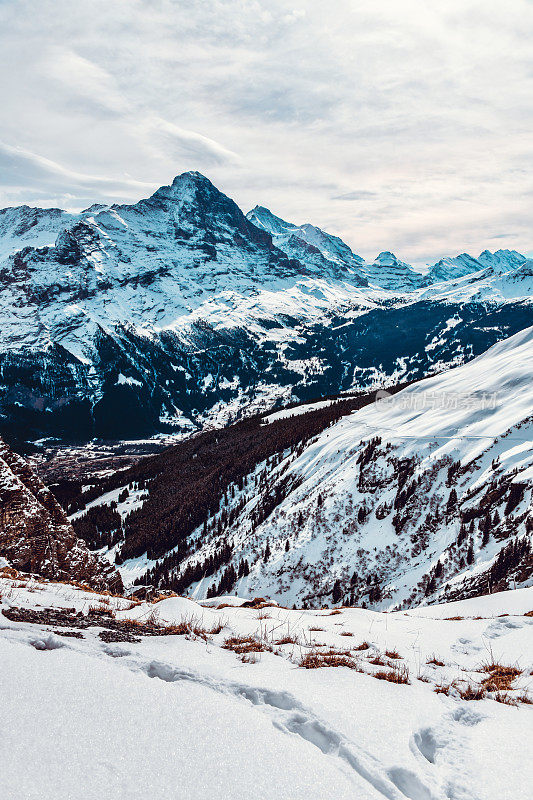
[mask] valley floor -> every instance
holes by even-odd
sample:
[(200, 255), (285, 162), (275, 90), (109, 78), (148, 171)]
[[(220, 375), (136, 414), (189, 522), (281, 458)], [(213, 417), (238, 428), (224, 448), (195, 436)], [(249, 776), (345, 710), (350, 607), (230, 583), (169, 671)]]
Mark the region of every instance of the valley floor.
[(291, 800), (405, 800), (530, 800), (533, 781), (533, 706), (527, 702), (533, 673), (533, 588), (389, 614), (353, 608), (317, 611), (288, 610), (274, 606), (242, 607), (238, 597), (218, 598), (203, 606), (180, 596), (149, 604), (91, 593), (71, 585), (44, 582), (5, 571), (1, 577), (0, 654), (1, 671), (0, 797), (4, 800), (74, 800), (163, 798), (169, 800), (276, 798)]

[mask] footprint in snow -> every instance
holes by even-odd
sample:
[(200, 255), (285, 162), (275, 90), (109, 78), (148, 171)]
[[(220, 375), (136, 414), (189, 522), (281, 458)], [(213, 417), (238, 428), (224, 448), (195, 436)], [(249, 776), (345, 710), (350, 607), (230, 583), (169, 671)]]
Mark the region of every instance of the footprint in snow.
[(479, 644), (475, 644), (472, 640), (465, 637), (460, 637), (451, 647), (451, 649), (462, 654), (468, 655), (473, 652), (479, 652), (484, 648)]
[(500, 637), (514, 630), (524, 627), (524, 621), (518, 619), (507, 617), (495, 618), (487, 627), (485, 631), (484, 636), (491, 639)]

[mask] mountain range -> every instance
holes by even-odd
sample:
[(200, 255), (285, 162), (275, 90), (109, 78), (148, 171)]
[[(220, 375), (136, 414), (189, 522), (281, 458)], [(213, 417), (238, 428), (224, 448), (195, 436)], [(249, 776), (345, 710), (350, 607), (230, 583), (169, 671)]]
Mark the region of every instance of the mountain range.
[(8, 208), (0, 212), (0, 430), (14, 441), (51, 436), (64, 440), (136, 438), (161, 432), (182, 434), (238, 418), (243, 414), (324, 396), (418, 379), (472, 359), (496, 342), (532, 324), (533, 263), (512, 249), (442, 259), (423, 275), (386, 250), (369, 263), (338, 238), (314, 226), (289, 224), (259, 205), (246, 215), (205, 177), (191, 171), (134, 205), (94, 205), (77, 215), (56, 209)]

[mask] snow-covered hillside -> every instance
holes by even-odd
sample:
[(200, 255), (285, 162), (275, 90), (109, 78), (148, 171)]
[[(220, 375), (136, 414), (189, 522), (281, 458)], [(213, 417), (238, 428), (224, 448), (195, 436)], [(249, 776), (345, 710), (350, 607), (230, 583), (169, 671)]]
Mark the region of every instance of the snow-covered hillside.
[(524, 263), (526, 257), (514, 250), (499, 250), (493, 253), (485, 249), (476, 259), (465, 252), (455, 257), (447, 257), (440, 260), (429, 269), (427, 277), (429, 283), (438, 283), (463, 277), (467, 275), (479, 272), (483, 269), (489, 268), (496, 272), (508, 272)]
[(368, 800), (529, 800), (532, 779), (530, 690), (533, 640), (532, 588), (460, 603), (385, 615), (360, 609), (312, 612), (274, 607), (241, 607), (239, 598), (220, 598), (206, 608), (179, 596), (142, 604), (61, 584), (43, 582), (7, 571), (0, 577), (0, 635), (2, 730), (0, 741), (0, 796), (45, 800), (95, 800), (106, 797), (122, 800), (152, 796), (202, 799), (255, 797), (267, 800), (323, 800), (329, 798)]
[(32, 208), (27, 206), (0, 208), (0, 263), (18, 251), (28, 246), (35, 247), (49, 247), (53, 246), (59, 233), (77, 220), (77, 216), (59, 209), (50, 209)]
[(498, 260), (500, 250), (495, 255), (493, 263), (474, 273), (469, 273), (461, 277), (455, 278), (423, 288), (417, 295), (419, 299), (446, 299), (452, 303), (504, 303), (510, 300), (522, 302), (530, 302), (533, 294), (533, 260), (524, 258), (510, 267), (506, 260)]
[[(231, 522), (221, 530), (217, 515), (206, 523), (202, 535), (191, 537), (193, 552), (169, 575), (183, 574), (187, 566), (205, 564), (231, 541), (230, 563), (189, 588), (199, 598), (227, 583), (227, 569), (234, 569), (233, 585), (238, 592), (271, 596), (288, 605), (306, 603), (315, 607), (339, 598), (384, 609), (416, 604), (426, 596), (429, 600), (487, 592), (510, 579), (532, 582), (533, 560), (529, 544), (533, 527), (533, 327), (498, 344), (468, 364), (410, 386), (393, 397), (386, 396), (340, 420), (306, 445), (285, 452), (279, 460), (257, 467), (256, 473), (227, 495), (225, 518)], [(134, 565), (124, 564), (124, 575)]]

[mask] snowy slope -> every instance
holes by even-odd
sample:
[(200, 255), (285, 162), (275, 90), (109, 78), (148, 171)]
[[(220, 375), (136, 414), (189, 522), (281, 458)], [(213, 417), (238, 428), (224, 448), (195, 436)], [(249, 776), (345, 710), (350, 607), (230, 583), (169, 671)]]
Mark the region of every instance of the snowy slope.
[[(249, 291), (262, 282), (307, 275), (307, 269), (272, 246), (271, 237), (250, 224), (235, 204), (198, 173), (186, 173), (175, 179), (171, 186), (162, 187), (149, 198), (131, 206), (96, 207), (81, 214), (75, 222), (60, 232), (54, 247), (20, 252), (5, 262), (0, 277), (4, 284), (2, 340), (3, 348), (24, 342), (29, 346), (42, 347), (53, 341), (69, 344), (75, 334), (81, 339), (91, 340), (84, 332), (89, 322), (103, 326), (136, 322), (141, 328), (168, 327), (180, 316), (196, 307), (208, 296), (226, 290)], [(23, 300), (25, 306), (23, 319), (13, 317), (9, 310), (20, 306)], [(25, 323), (25, 337), (22, 341), (21, 323)]]
[(249, 220), (272, 235), (273, 239), (278, 246), (308, 264), (313, 258), (313, 248), (317, 249), (326, 261), (337, 266), (337, 276), (360, 275), (362, 286), (366, 282), (374, 286), (397, 293), (409, 292), (425, 284), (423, 276), (389, 252), (383, 252), (378, 255), (373, 263), (365, 263), (363, 258), (354, 254), (342, 240), (310, 224), (298, 225), (284, 221), (265, 208), (258, 205), (246, 215)]
[(76, 216), (59, 209), (45, 209), (22, 206), (0, 209), (0, 263), (16, 252), (28, 246), (35, 247), (49, 247), (53, 245), (59, 233), (70, 224), (76, 221)]
[(476, 259), (467, 253), (463, 253), (455, 257), (447, 257), (440, 260), (429, 269), (427, 276), (429, 283), (439, 283), (463, 277), (470, 274), (478, 272), (488, 267), (495, 271), (507, 272), (521, 265), (527, 258), (515, 250), (499, 250), (493, 253), (485, 249)]
[[(470, 616), (469, 607), (437, 608), (433, 617), (401, 613), (387, 615), (350, 608), (335, 614), (276, 608), (205, 608), (179, 597), (133, 607), (123, 599), (89, 594), (70, 586), (0, 578), (1, 604), (0, 646), (3, 734), (0, 740), (0, 795), (28, 800), (93, 800), (106, 796), (119, 800), (152, 796), (199, 799), (252, 797), (288, 800), (323, 800), (328, 797), (368, 800), (450, 800), (529, 800), (532, 776), (530, 747), (531, 707), (521, 701), (528, 686), (533, 638), (531, 617), (523, 616), (533, 603), (532, 593), (504, 593), (490, 609), (478, 604), (475, 617), (450, 622), (440, 616)], [(105, 642), (110, 608), (119, 621), (127, 617), (183, 626), (188, 635), (143, 636), (143, 626), (137, 627), (137, 641)], [(467, 701), (467, 687), (483, 687), (490, 659), (522, 670), (508, 691), (499, 693), (518, 705), (495, 702), (496, 692), (486, 692), (483, 700)], [(26, 623), (22, 615), (40, 608), (66, 609), (66, 623), (52, 632), (45, 621)], [(305, 669), (300, 664), (323, 662), (337, 652), (346, 666)], [(407, 675), (408, 684), (396, 684), (373, 676), (394, 673), (393, 663)], [(257, 652), (240, 655), (228, 648), (251, 641)], [(98, 618), (87, 616), (92, 606), (105, 616)], [(399, 658), (386, 656), (395, 649)]]
[[(231, 536), (234, 546), (231, 563), (237, 567), (241, 559), (249, 561), (250, 573), (236, 582), (239, 593), (267, 594), (286, 604), (306, 602), (313, 606), (330, 602), (335, 581), (341, 596), (382, 609), (444, 596), (453, 597), (490, 591), (503, 576), (486, 572), (504, 546), (533, 530), (532, 510), (533, 468), (533, 327), (498, 344), (470, 363), (413, 385), (391, 398), (386, 397), (342, 419), (304, 448), (285, 453), (280, 463), (265, 471), (259, 485), (253, 481), (235, 496), (240, 509), (231, 527), (218, 536), (197, 539), (197, 549), (185, 564), (203, 560)], [(203, 597), (219, 578), (219, 574), (192, 587), (196, 596)], [(517, 566), (520, 581), (533, 572), (533, 559), (527, 557)], [(274, 495), (277, 499), (265, 520), (257, 511)]]

